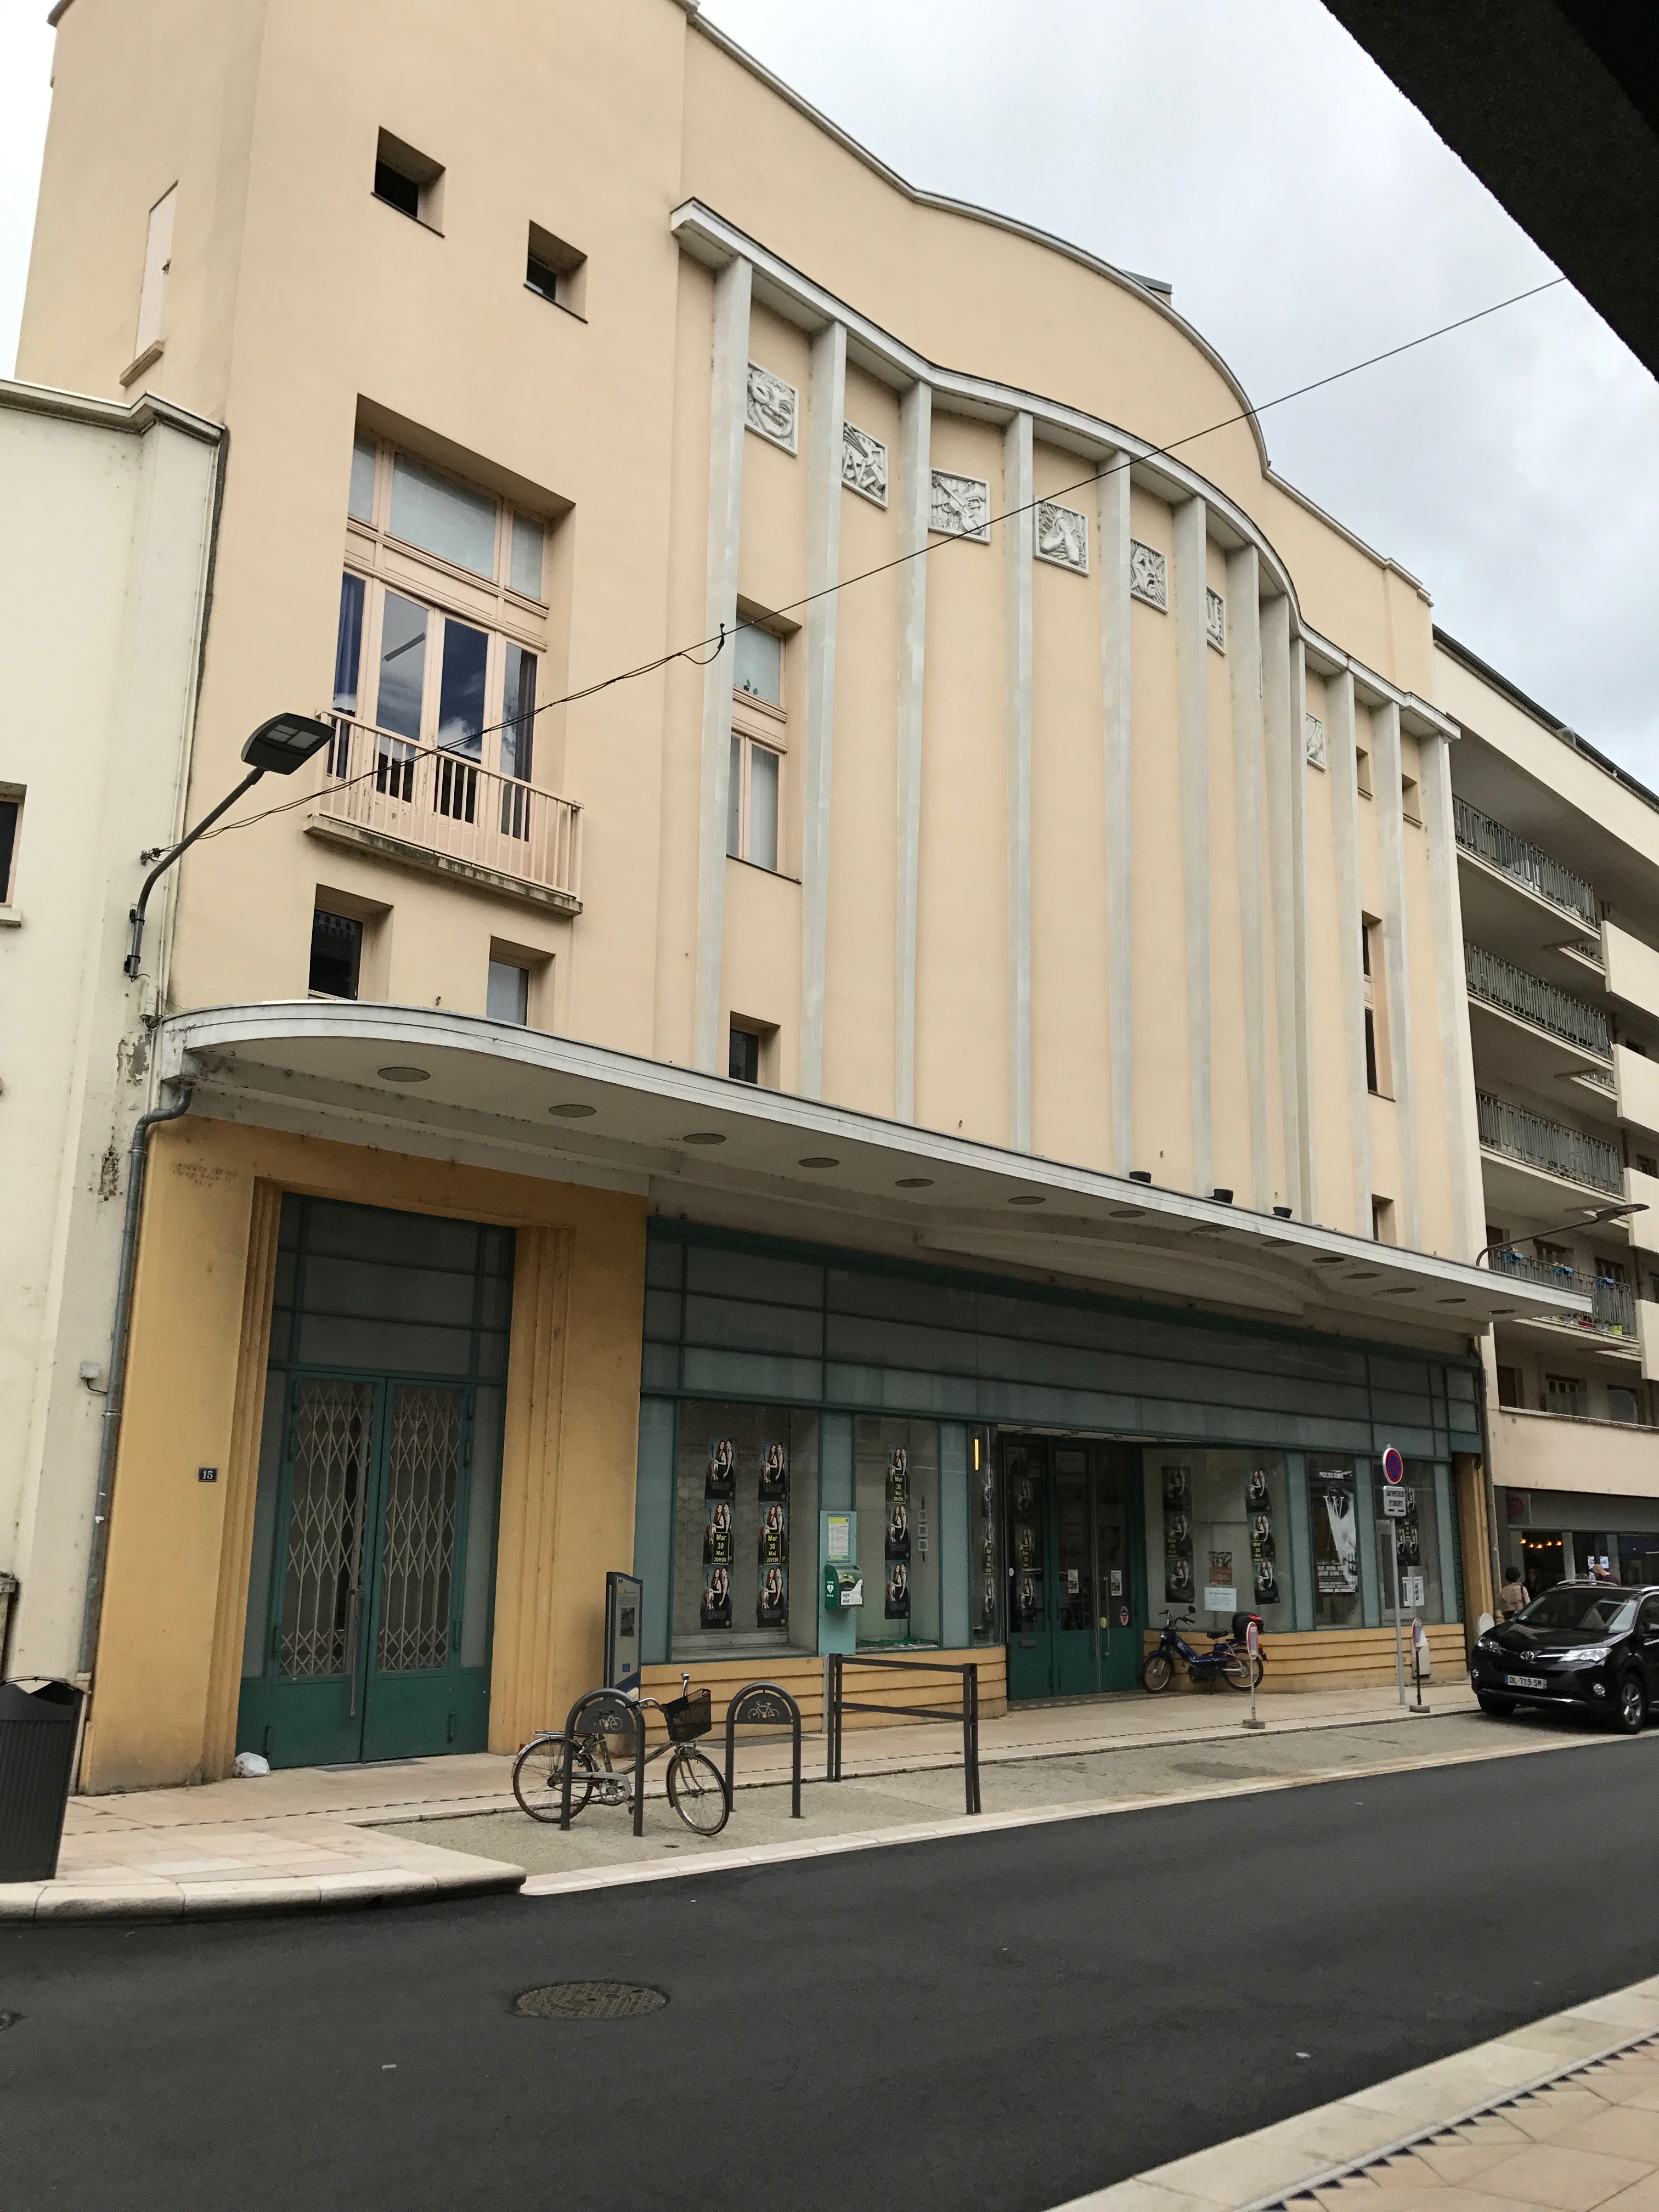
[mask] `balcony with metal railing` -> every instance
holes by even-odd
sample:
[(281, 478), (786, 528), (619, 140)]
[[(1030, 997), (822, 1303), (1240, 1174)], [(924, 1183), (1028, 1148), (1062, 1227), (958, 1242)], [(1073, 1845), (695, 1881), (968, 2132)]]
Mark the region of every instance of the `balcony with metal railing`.
[(1492, 1254), (1490, 1263), (1494, 1271), (1590, 1298), (1592, 1310), (1588, 1316), (1564, 1316), (1544, 1325), (1551, 1327), (1569, 1327), (1603, 1337), (1626, 1340), (1633, 1349), (1638, 1344), (1635, 1296), (1631, 1285), (1602, 1275), (1522, 1253), (1503, 1252)]
[(453, 876), (571, 915), (580, 912), (580, 805), (520, 780), (495, 773), (464, 753), (419, 745), (363, 723), (338, 720), (333, 741), (319, 755), (317, 792), (306, 823), (310, 833), (358, 844), (411, 865)]
[(1594, 929), (1598, 921), (1595, 890), (1589, 882), (1454, 793), (1453, 808), (1455, 837), (1457, 846), (1532, 892), (1571, 914)]
[(1606, 1013), (1568, 992), (1466, 940), (1464, 945), (1468, 989), (1473, 998), (1545, 1030), (1596, 1058), (1611, 1062), (1613, 1040)]
[(1485, 1092), (1476, 1091), (1479, 1139), (1482, 1149), (1548, 1174), (1617, 1195), (1623, 1193), (1623, 1168), (1617, 1151), (1605, 1141)]

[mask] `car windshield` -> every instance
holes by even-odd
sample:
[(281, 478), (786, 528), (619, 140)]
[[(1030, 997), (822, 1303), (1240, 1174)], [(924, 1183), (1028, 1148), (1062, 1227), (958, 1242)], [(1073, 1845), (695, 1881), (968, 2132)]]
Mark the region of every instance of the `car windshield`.
[(1607, 1635), (1622, 1633), (1628, 1630), (1634, 1618), (1635, 1601), (1621, 1594), (1562, 1586), (1546, 1593), (1527, 1606), (1517, 1617), (1519, 1624), (1539, 1630)]

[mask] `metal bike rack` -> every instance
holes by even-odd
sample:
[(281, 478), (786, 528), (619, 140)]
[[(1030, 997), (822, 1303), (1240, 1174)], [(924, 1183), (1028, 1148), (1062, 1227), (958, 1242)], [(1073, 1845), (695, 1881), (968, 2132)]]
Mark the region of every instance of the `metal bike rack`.
[(632, 1730), (635, 1741), (633, 1832), (642, 1837), (646, 1731), (642, 1711), (630, 1698), (613, 1689), (599, 1689), (582, 1694), (571, 1708), (566, 1723), (560, 1828), (568, 1832), (571, 1822), (571, 1778), (578, 1737), (578, 1719), (592, 1709), (599, 1715), (597, 1725), (591, 1725), (584, 1733), (607, 1736), (622, 1734), (622, 1722)]
[(728, 1704), (726, 1719), (725, 1780), (728, 1807), (733, 1803), (735, 1735), (738, 1725), (791, 1725), (793, 1735), (792, 1818), (801, 1819), (802, 1724), (800, 1708), (792, 1694), (781, 1685), (769, 1681), (757, 1681), (745, 1685)]
[[(828, 1780), (842, 1780), (842, 1714), (847, 1711), (896, 1713), (928, 1721), (962, 1720), (967, 1814), (974, 1815), (981, 1813), (978, 1756), (978, 1665), (972, 1662), (960, 1666), (879, 1658), (860, 1653), (849, 1660), (847, 1655), (830, 1655), (830, 1707), (828, 1719)], [(848, 1663), (895, 1671), (961, 1676), (963, 1686), (960, 1714), (947, 1709), (879, 1705), (845, 1698), (843, 1689), (844, 1668)]]

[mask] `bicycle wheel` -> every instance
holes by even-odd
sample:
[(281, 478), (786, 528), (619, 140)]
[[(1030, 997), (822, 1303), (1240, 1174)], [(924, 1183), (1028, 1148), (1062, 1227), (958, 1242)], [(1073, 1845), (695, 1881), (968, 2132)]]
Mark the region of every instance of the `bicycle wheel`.
[(1156, 1693), (1168, 1688), (1173, 1678), (1174, 1671), (1172, 1660), (1168, 1653), (1156, 1650), (1146, 1658), (1141, 1672), (1142, 1686), (1149, 1692)]
[[(562, 1815), (566, 1741), (562, 1733), (547, 1732), (534, 1738), (520, 1749), (513, 1769), (513, 1790), (522, 1810), (536, 1820), (557, 1824)], [(588, 1803), (595, 1770), (586, 1747), (578, 1743), (571, 1771), (571, 1813), (573, 1819)]]
[(726, 1824), (730, 1810), (722, 1773), (705, 1754), (682, 1746), (669, 1764), (665, 1783), (670, 1802), (683, 1821), (697, 1833), (709, 1838), (718, 1834)]
[(1244, 1692), (1252, 1688), (1253, 1676), (1255, 1685), (1259, 1686), (1262, 1676), (1262, 1662), (1259, 1655), (1253, 1658), (1244, 1650), (1236, 1650), (1225, 1662), (1223, 1669), (1224, 1677), (1234, 1689)]

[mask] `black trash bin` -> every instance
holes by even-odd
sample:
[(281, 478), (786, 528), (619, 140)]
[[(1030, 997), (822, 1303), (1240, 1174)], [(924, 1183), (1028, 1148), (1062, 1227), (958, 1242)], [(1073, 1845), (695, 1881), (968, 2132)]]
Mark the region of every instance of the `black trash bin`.
[(30, 1692), (15, 1683), (0, 1684), (0, 1882), (50, 1879), (55, 1875), (72, 1773), (83, 1692), (69, 1682), (50, 1681)]

